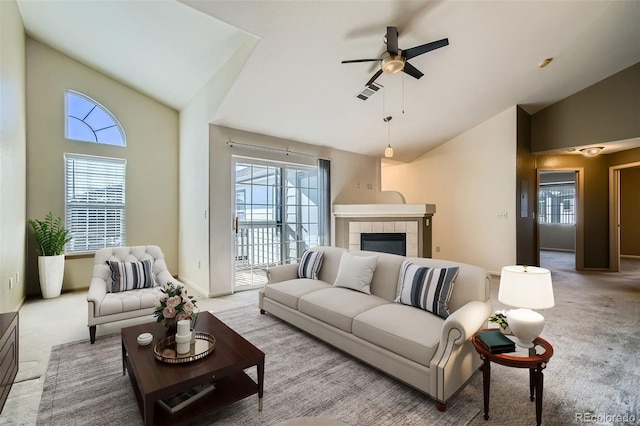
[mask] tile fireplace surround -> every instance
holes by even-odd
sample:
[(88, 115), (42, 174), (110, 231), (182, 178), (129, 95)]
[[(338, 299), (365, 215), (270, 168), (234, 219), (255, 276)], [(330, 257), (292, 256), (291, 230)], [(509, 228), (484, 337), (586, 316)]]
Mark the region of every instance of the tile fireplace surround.
[(435, 212), (435, 205), (431, 204), (335, 204), (333, 211), (336, 222), (336, 246), (360, 251), (361, 233), (406, 233), (406, 257), (431, 257), (431, 233), (432, 217)]

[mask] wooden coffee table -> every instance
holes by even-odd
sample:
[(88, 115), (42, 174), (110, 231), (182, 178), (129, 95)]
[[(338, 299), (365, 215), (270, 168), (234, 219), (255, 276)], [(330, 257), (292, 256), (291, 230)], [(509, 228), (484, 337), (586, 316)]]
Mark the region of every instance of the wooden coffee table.
[[(128, 372), (145, 425), (171, 425), (188, 422), (205, 414), (213, 412), (254, 394), (258, 393), (258, 410), (262, 410), (264, 368), (265, 354), (207, 311), (198, 315), (196, 330), (207, 333), (215, 337), (216, 343), (214, 351), (202, 359), (182, 364), (169, 364), (156, 360), (153, 351), (155, 345), (168, 336), (165, 328), (155, 322), (125, 328), (121, 330), (123, 365), (123, 375)], [(156, 402), (198, 385), (215, 382), (215, 390), (176, 413), (170, 414)], [(136, 339), (138, 335), (146, 332), (152, 333), (154, 337), (152, 343), (146, 346), (139, 346)], [(257, 366), (257, 383), (243, 371), (253, 366)]]

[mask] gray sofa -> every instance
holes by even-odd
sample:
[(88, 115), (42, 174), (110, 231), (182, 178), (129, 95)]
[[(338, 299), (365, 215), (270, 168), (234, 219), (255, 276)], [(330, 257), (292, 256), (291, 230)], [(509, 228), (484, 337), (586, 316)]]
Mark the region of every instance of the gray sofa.
[[(259, 295), (261, 313), (267, 312), (278, 317), (432, 397), (440, 410), (445, 410), (447, 401), (464, 386), (481, 364), (481, 360), (471, 344), (470, 337), (478, 330), (484, 327), (492, 310), (490, 299), (490, 278), (485, 269), (462, 263), (422, 258), (408, 258), (390, 254), (348, 250), (332, 247), (314, 247), (313, 251), (324, 251), (323, 259), (317, 279), (298, 278), (298, 264), (291, 264), (274, 267), (268, 270), (269, 281)], [(401, 284), (400, 276), (401, 266), (405, 259), (419, 266), (434, 268), (459, 267), (458, 275), (454, 282), (449, 303), (450, 314), (446, 319), (419, 308), (394, 302), (399, 293)], [(378, 256), (370, 287), (371, 295), (347, 288), (334, 286), (344, 251), (356, 256)]]

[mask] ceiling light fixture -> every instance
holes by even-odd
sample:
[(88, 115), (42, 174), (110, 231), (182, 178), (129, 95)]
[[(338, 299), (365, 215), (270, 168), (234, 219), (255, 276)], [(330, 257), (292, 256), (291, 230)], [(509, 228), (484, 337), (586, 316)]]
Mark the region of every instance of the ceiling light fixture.
[(592, 147), (584, 148), (580, 149), (580, 152), (585, 156), (590, 157), (598, 155), (604, 148), (604, 147), (599, 146), (597, 147)]
[(553, 58), (547, 58), (538, 64), (539, 68), (543, 68), (549, 65), (553, 60)]
[(393, 149), (390, 144), (390, 123), (392, 119), (392, 116), (387, 116), (383, 118), (383, 121), (387, 123), (388, 127), (388, 145), (386, 149), (385, 150), (384, 154), (386, 158), (390, 158), (393, 157), (394, 151), (393, 153)]
[(405, 62), (400, 53), (397, 55), (390, 55), (382, 59), (382, 63), (381, 67), (383, 72), (390, 74), (394, 74), (399, 72), (404, 69)]

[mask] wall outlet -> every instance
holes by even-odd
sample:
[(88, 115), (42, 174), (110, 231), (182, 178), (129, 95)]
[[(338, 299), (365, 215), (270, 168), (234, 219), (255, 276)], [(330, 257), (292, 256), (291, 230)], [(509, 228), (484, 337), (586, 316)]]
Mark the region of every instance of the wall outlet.
[(435, 249), (436, 252), (440, 252), (440, 246), (436, 246)]
[(368, 190), (372, 190), (373, 189), (373, 185), (369, 183), (368, 185), (367, 183), (367, 188)]

